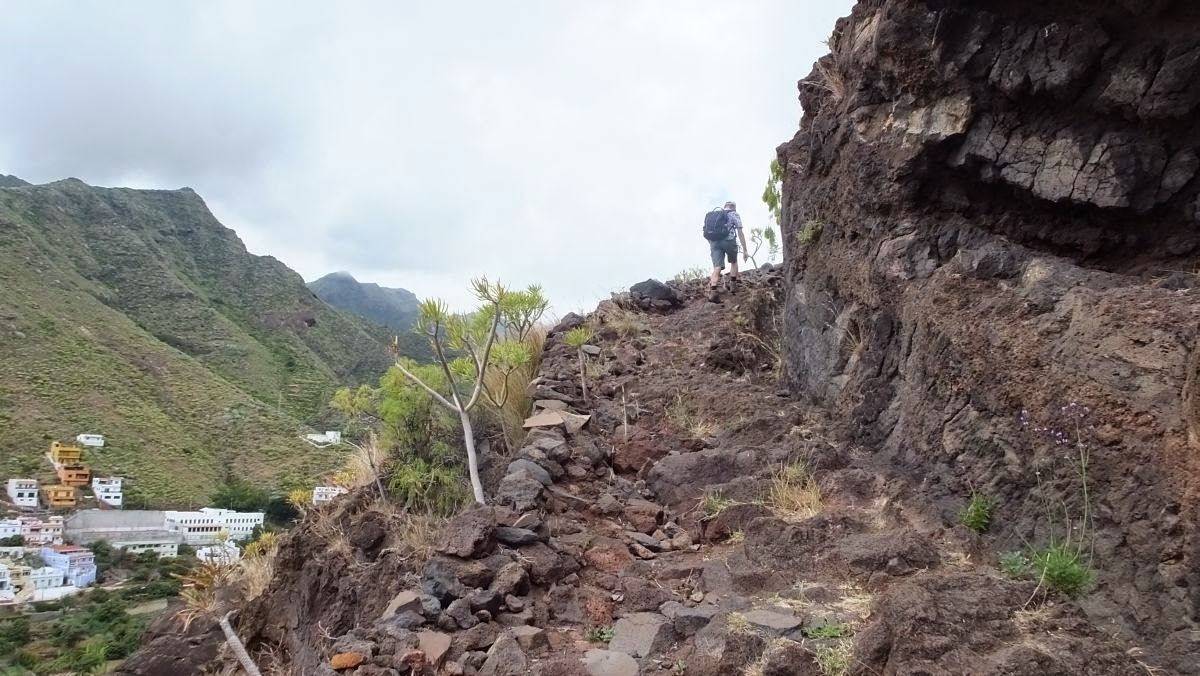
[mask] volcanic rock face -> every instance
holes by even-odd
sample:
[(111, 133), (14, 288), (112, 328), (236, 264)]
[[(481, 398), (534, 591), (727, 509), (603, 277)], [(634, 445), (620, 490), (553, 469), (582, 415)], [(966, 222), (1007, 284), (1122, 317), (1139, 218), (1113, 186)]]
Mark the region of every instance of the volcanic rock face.
[(951, 513), (973, 487), (998, 497), (995, 530), (1014, 544), (1048, 539), (1053, 528), (1087, 540), (1100, 583), (1085, 606), (1094, 620), (1109, 622), (1177, 656), (1180, 670), (1199, 649), (1195, 638), (1200, 605), (1196, 523), (1200, 378), (1195, 350), (1200, 304), (1194, 273), (1200, 241), (1200, 69), (1200, 7), (1185, 1), (1157, 0), (1079, 2), (864, 0), (836, 28), (828, 54), (799, 86), (805, 113), (798, 136), (778, 150), (785, 171), (783, 227), (788, 280), (784, 366), (792, 388), (847, 418), (853, 439), (881, 458), (924, 478), (923, 488)]

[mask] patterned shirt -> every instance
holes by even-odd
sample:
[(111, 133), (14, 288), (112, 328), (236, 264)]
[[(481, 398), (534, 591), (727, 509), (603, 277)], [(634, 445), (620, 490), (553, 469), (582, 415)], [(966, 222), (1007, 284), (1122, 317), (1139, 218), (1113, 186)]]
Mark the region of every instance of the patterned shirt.
[(728, 213), (727, 222), (729, 229), (729, 233), (727, 239), (736, 241), (737, 237), (737, 232), (743, 228), (739, 213), (734, 210), (726, 209)]

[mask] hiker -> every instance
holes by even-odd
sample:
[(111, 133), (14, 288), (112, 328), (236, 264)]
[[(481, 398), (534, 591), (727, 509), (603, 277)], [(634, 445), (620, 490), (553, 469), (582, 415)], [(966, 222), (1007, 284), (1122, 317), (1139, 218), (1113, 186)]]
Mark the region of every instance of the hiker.
[(737, 258), (739, 239), (746, 262), (749, 257), (740, 216), (736, 211), (736, 202), (730, 201), (706, 214), (703, 231), (704, 236), (709, 242), (713, 268), (710, 278), (710, 288), (709, 299), (719, 303), (718, 288), (727, 258), (730, 265), (730, 272), (727, 284), (728, 289), (731, 293), (736, 291), (739, 271)]

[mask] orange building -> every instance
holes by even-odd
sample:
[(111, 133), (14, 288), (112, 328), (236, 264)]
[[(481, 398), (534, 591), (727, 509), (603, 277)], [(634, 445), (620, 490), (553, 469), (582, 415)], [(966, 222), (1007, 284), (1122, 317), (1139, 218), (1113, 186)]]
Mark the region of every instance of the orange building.
[(44, 501), (50, 508), (68, 508), (76, 506), (76, 489), (70, 486), (56, 485), (46, 485), (41, 488)]
[(53, 441), (50, 446), (50, 455), (54, 463), (65, 465), (78, 465), (82, 460), (82, 450), (77, 446), (75, 446)]
[(57, 473), (60, 483), (66, 486), (75, 487), (82, 487), (87, 486), (90, 481), (90, 471), (87, 466), (77, 465), (62, 465), (57, 468)]

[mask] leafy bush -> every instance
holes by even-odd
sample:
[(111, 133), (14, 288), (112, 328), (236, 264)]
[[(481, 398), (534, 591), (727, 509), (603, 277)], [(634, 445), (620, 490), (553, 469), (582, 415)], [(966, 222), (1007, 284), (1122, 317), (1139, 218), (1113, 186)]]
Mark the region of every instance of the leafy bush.
[(593, 627), (588, 630), (585, 635), (585, 640), (592, 643), (600, 643), (607, 644), (611, 642), (614, 636), (614, 628), (611, 626), (602, 626), (598, 627)]
[(972, 491), (969, 502), (960, 513), (958, 518), (960, 523), (974, 531), (981, 534), (987, 531), (991, 524), (993, 511), (995, 502), (990, 496)]
[(422, 458), (414, 458), (406, 462), (398, 464), (393, 470), (388, 487), (390, 492), (405, 509), (425, 514), (440, 515), (444, 516), (453, 514), (470, 498), (464, 478), (460, 472), (448, 465), (429, 462)]

